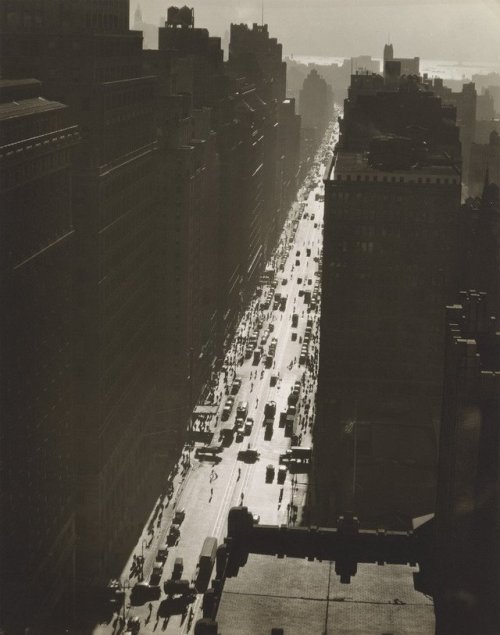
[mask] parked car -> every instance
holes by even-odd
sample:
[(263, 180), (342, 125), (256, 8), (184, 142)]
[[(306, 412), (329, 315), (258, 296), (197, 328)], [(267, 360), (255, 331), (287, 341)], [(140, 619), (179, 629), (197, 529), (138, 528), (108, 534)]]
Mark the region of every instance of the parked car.
[(134, 617), (129, 617), (127, 624), (127, 629), (132, 633), (135, 635), (139, 632), (141, 624), (140, 619), (138, 616), (132, 616)]
[(178, 509), (180, 510), (176, 510), (173, 519), (173, 523), (177, 525), (183, 524), (182, 523), (185, 518), (185, 510), (183, 509)]
[(170, 528), (169, 533), (167, 537), (167, 544), (168, 546), (172, 546), (176, 544), (177, 543), (180, 536), (180, 530), (178, 526), (173, 524)]
[(241, 378), (237, 377), (236, 377), (233, 382), (231, 389), (231, 393), (232, 395), (236, 395), (238, 392), (241, 386), (242, 381)]

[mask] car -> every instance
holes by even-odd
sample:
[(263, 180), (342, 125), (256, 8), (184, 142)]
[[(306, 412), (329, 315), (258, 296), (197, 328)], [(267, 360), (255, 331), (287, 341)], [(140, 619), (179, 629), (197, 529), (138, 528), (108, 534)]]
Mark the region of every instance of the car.
[(177, 525), (172, 525), (170, 528), (169, 533), (167, 537), (167, 545), (169, 546), (173, 546), (177, 543), (180, 536), (180, 531)]
[(222, 411), (221, 419), (224, 421), (228, 420), (231, 413), (232, 408), (230, 406), (226, 405), (225, 405)]
[(158, 549), (157, 559), (162, 560), (164, 563), (168, 556), (168, 552), (169, 548), (167, 544), (165, 543)]
[(295, 262), (295, 266), (300, 266), (300, 260), (297, 259)]
[(291, 415), (295, 415), (296, 413), (296, 406), (294, 405), (289, 405), (287, 409), (287, 414)]
[(293, 331), (291, 334), (291, 339), (292, 341), (296, 341), (297, 339), (297, 332)]
[(288, 281), (286, 278), (284, 278), (281, 280), (281, 284), (283, 285), (286, 285)]
[[(137, 582), (133, 587), (131, 592), (131, 596), (132, 604), (139, 604), (152, 599), (157, 599), (161, 593), (159, 586), (155, 585), (153, 586), (148, 583), (144, 581), (142, 582)], [(132, 629), (132, 632), (138, 633), (138, 630), (134, 631)]]
[[(175, 511), (173, 519), (173, 523), (177, 525), (183, 524), (182, 523), (185, 518), (185, 509), (182, 508)], [(215, 448), (216, 451), (220, 451), (220, 448)]]
[(239, 451), (237, 456), (238, 460), (240, 460), (246, 463), (255, 463), (259, 459), (260, 453), (255, 449), (250, 447), (246, 447), (248, 448)]
[(141, 624), (140, 619), (138, 616), (131, 616), (133, 617), (129, 617), (127, 624), (127, 628), (131, 633), (135, 634), (139, 633), (140, 628)]
[(226, 405), (228, 405), (232, 408), (234, 404), (234, 397), (232, 396), (228, 396), (226, 400)]
[(278, 471), (277, 480), (278, 484), (282, 484), (286, 481), (287, 470), (286, 466), (282, 465), (280, 465), (278, 469)]
[(271, 375), (270, 380), (270, 386), (272, 387), (276, 386), (278, 380), (278, 376), (276, 375)]
[(317, 223), (314, 223), (314, 228), (317, 228), (318, 224), (317, 226)]
[(241, 378), (237, 377), (236, 377), (233, 382), (231, 389), (231, 393), (232, 395), (236, 395), (238, 392), (241, 386), (242, 382)]
[(174, 562), (171, 579), (174, 580), (180, 580), (182, 575), (184, 566), (183, 565), (183, 560), (181, 557), (177, 557)]
[(246, 422), (245, 423), (245, 427), (244, 429), (245, 433), (247, 436), (251, 434), (253, 427), (254, 421), (252, 418), (248, 418)]
[(298, 277), (297, 279), (297, 283), (300, 284), (302, 283), (303, 279), (302, 277)]
[(268, 464), (266, 468), (266, 482), (268, 483), (272, 483), (274, 479), (275, 472), (275, 468), (272, 464)]
[(150, 577), (150, 581), (149, 582), (150, 586), (159, 586), (163, 570), (161, 565), (155, 563)]

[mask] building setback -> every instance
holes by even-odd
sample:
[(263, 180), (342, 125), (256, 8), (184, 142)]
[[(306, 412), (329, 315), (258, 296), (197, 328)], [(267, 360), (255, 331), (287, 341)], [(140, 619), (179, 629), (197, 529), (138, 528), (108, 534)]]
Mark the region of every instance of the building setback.
[[(383, 87), (382, 77), (356, 74), (352, 79), (341, 125), (341, 139), (325, 178), (325, 202), (320, 355), (318, 387), (318, 419), (315, 436), (318, 506), (327, 515), (319, 520), (325, 523), (330, 515), (354, 507), (363, 523), (375, 521), (398, 526), (432, 509), (434, 494), (432, 474), (435, 446), (429, 438), (438, 426), (442, 385), (443, 306), (456, 287), (460, 185), (458, 128), (451, 124), (453, 112), (418, 84), (403, 82), (399, 91)], [(369, 469), (364, 483), (355, 480), (357, 462), (390, 459), (391, 455), (409, 468), (394, 481), (391, 494), (371, 481)], [(426, 470), (419, 492), (408, 498), (401, 514), (397, 511), (403, 492), (420, 468)], [(411, 442), (416, 429), (420, 440)], [(362, 422), (364, 432), (358, 440)], [(398, 497), (393, 488), (402, 490)]]
[(70, 620), (73, 603), (74, 567), (76, 546), (73, 436), (75, 431), (72, 370), (74, 337), (72, 280), (75, 246), (72, 201), (71, 163), (78, 136), (78, 128), (70, 123), (66, 105), (42, 98), (40, 81), (27, 80), (0, 80), (0, 210), (1, 295), (3, 306), (0, 333), (1, 364), (0, 377), (2, 418), (0, 442), (1, 523), (0, 548), (2, 601), (0, 623), (13, 634), (20, 620), (36, 623), (55, 616)]

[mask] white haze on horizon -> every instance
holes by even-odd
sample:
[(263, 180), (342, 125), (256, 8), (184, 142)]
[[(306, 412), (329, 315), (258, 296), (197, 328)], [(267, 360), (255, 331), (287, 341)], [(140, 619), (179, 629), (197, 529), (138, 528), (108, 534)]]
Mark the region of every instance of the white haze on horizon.
[[(269, 25), (270, 34), (283, 44), (284, 55), (305, 56), (343, 56), (370, 55), (377, 58), (381, 57), (384, 44), (389, 40), (393, 43), (396, 56), (484, 63), (500, 68), (500, 0), (264, 0), (264, 22)], [(232, 23), (261, 23), (261, 0), (191, 0), (187, 5), (195, 9), (195, 26), (207, 28), (211, 35), (222, 37)], [(157, 0), (130, 0), (131, 19), (137, 6), (141, 7), (144, 22), (157, 25), (165, 18), (168, 6), (182, 6), (184, 2)]]

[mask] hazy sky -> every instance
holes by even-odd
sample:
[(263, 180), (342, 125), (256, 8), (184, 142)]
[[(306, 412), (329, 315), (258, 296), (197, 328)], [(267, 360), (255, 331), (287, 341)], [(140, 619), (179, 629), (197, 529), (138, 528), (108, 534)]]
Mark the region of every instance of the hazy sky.
[[(285, 55), (347, 56), (364, 54), (381, 57), (384, 44), (389, 36), (395, 48), (395, 56), (408, 57), (418, 56), (429, 59), (489, 62), (500, 67), (500, 0), (264, 0), (264, 20), (269, 26), (270, 33), (282, 43)], [(192, 0), (185, 3), (195, 9), (195, 26), (208, 28), (212, 35), (222, 36), (232, 22), (261, 23), (261, 0)], [(140, 3), (145, 22), (157, 24), (170, 5), (182, 6), (183, 2), (156, 0), (130, 0), (132, 13)]]

